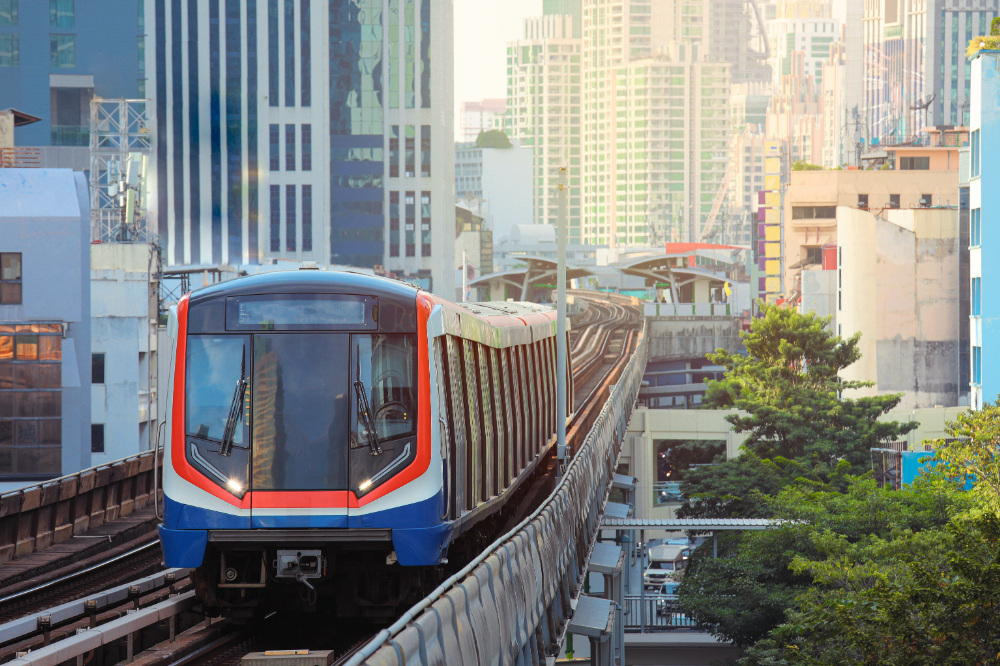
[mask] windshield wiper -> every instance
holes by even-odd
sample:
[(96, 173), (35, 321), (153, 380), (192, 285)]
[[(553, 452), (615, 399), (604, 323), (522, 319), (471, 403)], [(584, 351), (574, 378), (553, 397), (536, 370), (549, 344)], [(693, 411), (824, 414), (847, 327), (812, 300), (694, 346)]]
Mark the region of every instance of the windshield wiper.
[(359, 416), (362, 420), (371, 455), (378, 455), (382, 453), (379, 440), (374, 425), (373, 419), (370, 410), (369, 402), (366, 390), (364, 384), (360, 378), (360, 349), (359, 347), (357, 362), (357, 375), (358, 379), (355, 380), (354, 386), (358, 402)]
[[(241, 376), (236, 385), (231, 405), (226, 423), (220, 448), (219, 454), (226, 457), (230, 456), (234, 447), (234, 442), (236, 433), (236, 429), (243, 412), (243, 402), (247, 386), (247, 382), (245, 378), (245, 346), (244, 349), (244, 358), (241, 365)], [(246, 449), (249, 447), (241, 447), (237, 446), (235, 448)]]

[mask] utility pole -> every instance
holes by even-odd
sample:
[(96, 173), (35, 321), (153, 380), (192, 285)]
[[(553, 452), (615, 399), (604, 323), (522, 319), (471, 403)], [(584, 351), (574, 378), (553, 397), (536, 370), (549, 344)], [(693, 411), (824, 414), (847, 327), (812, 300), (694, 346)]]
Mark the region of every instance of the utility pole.
[(566, 261), (568, 232), (566, 228), (567, 196), (566, 167), (561, 167), (558, 186), (557, 273), (557, 453), (559, 461), (559, 474), (561, 474), (566, 461), (567, 373), (566, 279), (567, 273)]

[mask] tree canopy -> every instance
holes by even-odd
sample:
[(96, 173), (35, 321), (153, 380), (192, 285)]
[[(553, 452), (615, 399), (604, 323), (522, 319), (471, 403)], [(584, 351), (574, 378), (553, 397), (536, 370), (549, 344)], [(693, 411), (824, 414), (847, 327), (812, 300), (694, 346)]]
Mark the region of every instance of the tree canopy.
[(506, 133), (503, 130), (495, 129), (493, 130), (481, 130), (477, 137), (476, 142), (476, 148), (497, 148), (502, 149), (511, 148), (512, 144)]

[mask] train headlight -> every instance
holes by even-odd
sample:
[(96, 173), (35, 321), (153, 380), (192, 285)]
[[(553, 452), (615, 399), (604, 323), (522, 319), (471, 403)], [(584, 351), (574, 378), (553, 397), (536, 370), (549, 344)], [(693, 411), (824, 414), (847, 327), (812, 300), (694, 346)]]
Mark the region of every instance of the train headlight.
[(370, 479), (362, 482), (358, 485), (359, 490), (363, 492), (368, 490), (372, 485), (372, 481)]
[(227, 480), (227, 486), (232, 492), (237, 494), (242, 493), (243, 489), (242, 484), (238, 481), (231, 478)]

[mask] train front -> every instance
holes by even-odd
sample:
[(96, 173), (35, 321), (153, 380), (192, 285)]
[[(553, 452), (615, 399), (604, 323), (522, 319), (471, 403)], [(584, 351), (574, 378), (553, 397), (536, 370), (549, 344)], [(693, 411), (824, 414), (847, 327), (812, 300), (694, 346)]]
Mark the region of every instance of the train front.
[(164, 523), (159, 530), (167, 567), (196, 567), (196, 591), (208, 610), (247, 615), (258, 605), (270, 607), (291, 602), (314, 606), (321, 597), (332, 601), (342, 615), (388, 615), (406, 600), (408, 591), (425, 587), (422, 572), (399, 565), (437, 565), (446, 543), (440, 475), (430, 470), (430, 408), (426, 320), (431, 308), (428, 298), (406, 285), (369, 276), (311, 270), (271, 273), (227, 282), (194, 292), (180, 303), (170, 329), (175, 343), (164, 467)]

